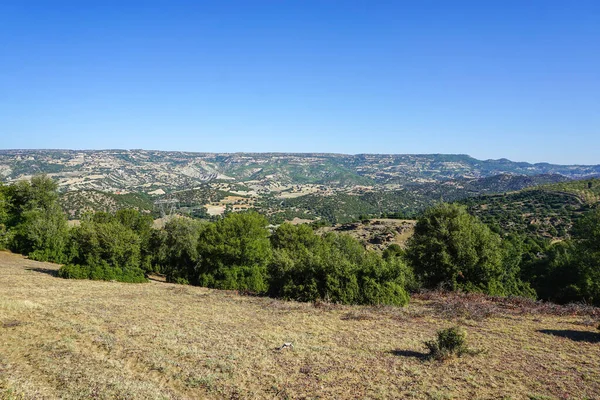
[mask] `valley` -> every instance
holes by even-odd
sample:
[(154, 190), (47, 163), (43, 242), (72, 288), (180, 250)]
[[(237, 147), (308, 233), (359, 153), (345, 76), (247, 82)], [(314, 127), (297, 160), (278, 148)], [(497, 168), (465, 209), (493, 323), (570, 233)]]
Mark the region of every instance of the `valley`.
[(414, 218), (421, 211), (437, 202), (458, 200), (490, 194), (508, 193), (531, 187), (558, 183), (600, 175), (600, 166), (568, 166), (514, 162), (505, 159), (481, 161), (465, 155), (349, 155), (312, 153), (304, 154), (282, 153), (226, 153), (220, 154), (140, 150), (0, 150), (0, 176), (5, 183), (26, 179), (36, 174), (46, 174), (58, 183), (62, 207), (71, 219), (78, 219), (86, 211), (102, 211), (113, 212), (121, 208), (134, 208), (160, 217), (173, 213), (209, 218), (232, 212), (254, 209), (267, 216), (271, 223), (276, 224), (297, 219), (307, 221), (325, 221), (330, 224), (351, 223), (365, 216), (376, 217)]

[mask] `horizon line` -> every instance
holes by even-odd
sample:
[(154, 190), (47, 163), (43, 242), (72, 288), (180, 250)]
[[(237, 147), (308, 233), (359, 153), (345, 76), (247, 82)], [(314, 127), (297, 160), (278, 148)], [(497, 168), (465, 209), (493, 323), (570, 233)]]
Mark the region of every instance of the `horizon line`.
[(480, 159), (465, 153), (442, 153), (438, 152), (434, 153), (353, 153), (319, 152), (318, 151), (308, 152), (265, 151), (232, 151), (228, 152), (208, 151), (167, 150), (135, 148), (130, 149), (120, 148), (84, 149), (48, 148), (14, 148), (10, 149), (0, 149), (0, 153), (9, 152), (38, 152), (42, 151), (57, 152), (61, 151), (72, 152), (100, 152), (117, 151), (126, 152), (139, 151), (188, 154), (211, 155), (231, 155), (240, 154), (263, 155), (268, 154), (291, 155), (313, 155), (336, 156), (350, 156), (354, 157), (359, 156), (461, 156), (468, 157), (474, 160), (485, 162), (502, 161), (506, 161), (514, 163), (523, 163), (531, 165), (537, 165), (544, 164), (558, 166), (574, 166), (585, 167), (600, 166), (600, 163), (596, 164), (558, 164), (544, 161), (540, 162), (518, 161), (513, 160), (503, 157), (496, 159), (491, 158), (485, 159)]

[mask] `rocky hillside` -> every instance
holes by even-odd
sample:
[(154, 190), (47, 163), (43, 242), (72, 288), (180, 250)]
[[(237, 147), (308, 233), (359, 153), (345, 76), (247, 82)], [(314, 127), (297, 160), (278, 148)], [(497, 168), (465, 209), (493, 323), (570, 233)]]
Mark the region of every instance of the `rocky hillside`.
[(484, 178), (505, 174), (528, 176), (545, 174), (576, 178), (600, 175), (600, 165), (591, 166), (539, 164), (531, 164), (506, 160), (478, 160), (466, 155), (349, 155), (310, 153), (305, 154), (277, 153), (225, 153), (221, 154), (136, 150), (112, 150), (90, 151), (62, 150), (1, 150), (0, 155), (0, 178), (5, 181), (11, 181), (42, 173), (48, 174), (58, 181), (62, 191), (92, 189), (116, 193), (130, 191), (158, 194), (164, 191), (189, 188), (211, 181), (238, 182), (252, 183), (264, 188), (280, 185), (301, 184), (318, 184), (337, 187), (345, 186), (402, 185), (408, 184)]
[(47, 174), (58, 183), (64, 209), (71, 218), (77, 218), (86, 210), (109, 211), (126, 207), (162, 214), (173, 211), (194, 216), (206, 217), (253, 208), (268, 216), (273, 224), (296, 218), (304, 220), (326, 220), (331, 223), (348, 223), (365, 216), (413, 217), (423, 209), (438, 201), (453, 201), (489, 194), (507, 193), (541, 185), (563, 184), (565, 191), (581, 189), (567, 185), (574, 178), (600, 175), (600, 166), (568, 166), (520, 163), (503, 160), (478, 160), (465, 155), (353, 155), (328, 154), (238, 153), (221, 154), (132, 150), (77, 151), (73, 150), (2, 150), (0, 154), (0, 179), (6, 183), (28, 178), (36, 174)]

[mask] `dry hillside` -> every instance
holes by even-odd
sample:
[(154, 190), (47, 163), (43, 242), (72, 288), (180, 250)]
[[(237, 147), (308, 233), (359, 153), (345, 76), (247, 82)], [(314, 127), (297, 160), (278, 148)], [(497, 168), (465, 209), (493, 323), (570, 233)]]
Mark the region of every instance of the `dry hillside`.
[[(57, 265), (32, 261), (0, 251), (0, 398), (71, 399), (102, 398), (110, 399), (277, 398), (544, 399), (600, 399), (600, 335), (595, 330), (598, 314), (593, 310), (561, 317), (572, 309), (535, 307), (526, 310), (511, 303), (492, 302), (481, 298), (416, 298), (406, 309), (317, 305), (241, 296), (234, 293), (155, 282), (140, 284), (64, 280), (53, 276)], [(467, 329), (471, 346), (486, 353), (442, 362), (425, 359), (423, 341), (432, 338), (437, 330), (460, 322)], [(284, 342), (293, 342), (293, 349), (277, 350)]]

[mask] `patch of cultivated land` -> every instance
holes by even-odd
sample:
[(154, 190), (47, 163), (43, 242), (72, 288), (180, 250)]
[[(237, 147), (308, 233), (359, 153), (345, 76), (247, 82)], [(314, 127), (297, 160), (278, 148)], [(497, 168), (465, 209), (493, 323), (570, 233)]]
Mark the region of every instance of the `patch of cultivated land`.
[[(0, 251), (0, 398), (119, 398), (126, 399), (251, 398), (405, 398), (459, 399), (600, 398), (600, 336), (591, 325), (598, 314), (560, 316), (479, 299), (478, 303), (465, 303), (449, 298), (416, 298), (407, 308), (334, 306), (280, 301), (267, 298), (245, 297), (228, 292), (154, 282), (142, 284), (65, 280), (52, 276), (59, 266), (36, 262)], [(467, 329), (471, 346), (487, 353), (455, 359), (443, 363), (423, 359), (423, 341), (432, 338), (437, 330), (455, 324), (458, 319)], [(291, 350), (276, 350), (285, 342), (294, 342)]]

